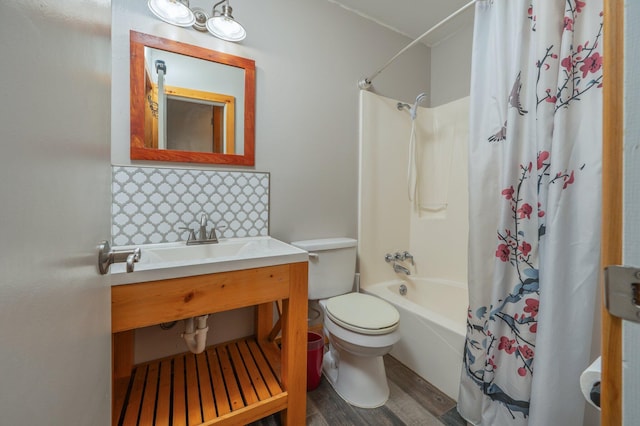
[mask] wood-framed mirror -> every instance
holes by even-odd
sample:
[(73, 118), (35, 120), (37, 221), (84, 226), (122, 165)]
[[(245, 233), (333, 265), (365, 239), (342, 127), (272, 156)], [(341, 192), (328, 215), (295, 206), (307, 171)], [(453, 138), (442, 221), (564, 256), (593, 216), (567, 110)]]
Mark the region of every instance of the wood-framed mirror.
[(255, 165), (255, 62), (252, 60), (142, 33), (130, 31), (130, 101), (131, 137), (130, 154), (132, 160), (142, 160), (250, 166)]

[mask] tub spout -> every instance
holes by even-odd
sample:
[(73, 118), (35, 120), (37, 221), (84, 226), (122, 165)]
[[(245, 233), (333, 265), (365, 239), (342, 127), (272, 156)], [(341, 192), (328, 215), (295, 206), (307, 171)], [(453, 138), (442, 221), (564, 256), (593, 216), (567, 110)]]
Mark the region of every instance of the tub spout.
[(405, 267), (394, 262), (393, 267), (393, 268), (396, 273), (400, 273), (401, 272), (407, 275), (409, 275), (411, 274), (408, 268)]

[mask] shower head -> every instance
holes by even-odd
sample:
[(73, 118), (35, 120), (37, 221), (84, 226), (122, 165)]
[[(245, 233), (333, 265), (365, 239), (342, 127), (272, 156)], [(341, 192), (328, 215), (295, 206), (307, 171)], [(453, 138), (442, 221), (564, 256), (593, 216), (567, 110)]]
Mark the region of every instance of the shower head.
[(421, 103), (427, 99), (427, 95), (426, 92), (422, 92), (417, 96), (415, 101), (415, 105), (417, 105)]
[(427, 95), (424, 91), (417, 96), (414, 104), (410, 109), (409, 111), (413, 120), (415, 120), (417, 116), (417, 108), (420, 104), (426, 100), (427, 100)]

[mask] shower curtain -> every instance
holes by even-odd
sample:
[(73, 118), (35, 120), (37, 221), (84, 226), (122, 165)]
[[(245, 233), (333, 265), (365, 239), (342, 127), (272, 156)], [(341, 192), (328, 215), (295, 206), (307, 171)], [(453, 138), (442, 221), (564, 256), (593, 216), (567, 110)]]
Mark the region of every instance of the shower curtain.
[(579, 375), (589, 364), (599, 267), (601, 150), (602, 48), (602, 0), (484, 0), (476, 4), (472, 69), (469, 156), (470, 227), (469, 246), (469, 305), (458, 410), (470, 423), (486, 425), (582, 425), (585, 403), (579, 388)]

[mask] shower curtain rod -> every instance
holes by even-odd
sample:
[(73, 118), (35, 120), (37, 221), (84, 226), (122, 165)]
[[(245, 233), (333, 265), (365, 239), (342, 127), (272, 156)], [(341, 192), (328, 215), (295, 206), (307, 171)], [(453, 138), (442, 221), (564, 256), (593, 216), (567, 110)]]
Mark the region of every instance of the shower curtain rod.
[(479, 0), (472, 0), (428, 30), (410, 43), (400, 51), (369, 77), (362, 78), (358, 83), (359, 88), (366, 90), (370, 88), (373, 80), (377, 76), (402, 54), (407, 50), (412, 47), (425, 37), (449, 21), (469, 8)]

